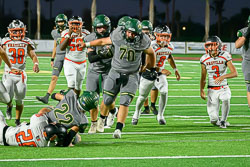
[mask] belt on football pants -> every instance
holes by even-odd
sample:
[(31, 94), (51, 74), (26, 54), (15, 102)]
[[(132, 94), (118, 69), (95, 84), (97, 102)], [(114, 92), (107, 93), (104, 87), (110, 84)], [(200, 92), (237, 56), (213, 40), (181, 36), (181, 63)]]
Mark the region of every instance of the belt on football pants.
[(69, 59), (65, 57), (64, 59), (72, 62), (78, 64), (82, 64), (86, 62), (86, 60), (79, 62), (74, 61)]
[(219, 90), (225, 87), (226, 86), (208, 86), (209, 89), (218, 90)]
[(10, 126), (5, 126), (3, 129), (3, 140), (4, 146), (9, 146), (9, 145), (6, 141), (5, 135), (7, 130), (9, 127)]
[(24, 84), (25, 77), (23, 71), (9, 71), (9, 73), (17, 75), (21, 75), (22, 77), (22, 81)]

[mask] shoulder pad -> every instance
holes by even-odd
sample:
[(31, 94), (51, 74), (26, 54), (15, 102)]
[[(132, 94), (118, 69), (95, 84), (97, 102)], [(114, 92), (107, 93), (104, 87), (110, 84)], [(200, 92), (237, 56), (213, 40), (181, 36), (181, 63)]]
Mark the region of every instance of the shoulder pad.
[(22, 41), (27, 42), (34, 50), (36, 48), (35, 43), (29, 38), (25, 37)]
[(222, 58), (223, 57), (228, 61), (232, 60), (232, 57), (230, 53), (226, 51), (223, 51), (221, 54)]
[(61, 37), (63, 37), (67, 35), (69, 30), (68, 29), (64, 30), (61, 34)]
[(1, 42), (1, 45), (5, 45), (8, 41), (10, 41), (12, 40), (8, 37), (4, 37)]

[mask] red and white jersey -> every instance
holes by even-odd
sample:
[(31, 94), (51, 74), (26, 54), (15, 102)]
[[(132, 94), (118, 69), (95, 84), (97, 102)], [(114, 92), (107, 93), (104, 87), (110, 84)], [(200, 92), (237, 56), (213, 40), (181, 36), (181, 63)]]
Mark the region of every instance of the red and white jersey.
[(212, 57), (208, 54), (205, 54), (201, 57), (200, 62), (200, 63), (205, 65), (208, 75), (208, 86), (226, 86), (227, 84), (227, 79), (225, 79), (218, 85), (219, 84), (215, 84), (215, 79), (223, 75), (227, 74), (227, 62), (233, 59), (232, 58), (232, 57), (228, 52), (224, 51), (222, 52), (220, 52), (218, 56), (214, 57)]
[(7, 144), (11, 145), (12, 146), (28, 146), (39, 147), (43, 147), (47, 146), (48, 142), (46, 141), (44, 136), (43, 134), (43, 130), (46, 125), (48, 125), (48, 120), (46, 116), (38, 114), (34, 114), (30, 119), (30, 124), (24, 123), (16, 127), (9, 127), (6, 132), (5, 135), (6, 140)]
[(152, 41), (151, 43), (151, 47), (152, 47), (156, 55), (156, 66), (160, 68), (160, 70), (164, 69), (165, 67), (165, 60), (168, 59), (169, 55), (171, 55), (172, 51), (174, 50), (174, 46), (170, 43), (166, 46), (165, 47), (161, 47), (156, 41)]
[[(11, 63), (12, 63), (12, 67), (19, 70), (25, 70), (26, 60), (28, 49), (28, 45), (29, 45), (34, 49), (35, 49), (35, 45), (31, 40), (31, 39), (25, 37), (23, 40), (12, 40), (8, 37), (6, 37), (2, 39), (1, 44), (6, 46), (6, 52), (9, 58)], [(6, 64), (5, 67), (5, 71), (10, 71), (9, 67)]]
[[(81, 62), (86, 61), (86, 58), (87, 48), (81, 48), (75, 45), (79, 42), (83, 41), (86, 36), (90, 34), (90, 32), (85, 29), (82, 29), (82, 36), (80, 37), (75, 33), (73, 32), (71, 36), (72, 38), (70, 43), (68, 47), (67, 45), (65, 59), (68, 59), (75, 62)], [(61, 34), (62, 39), (61, 43), (62, 42), (66, 35), (67, 37), (69, 29), (65, 29)]]

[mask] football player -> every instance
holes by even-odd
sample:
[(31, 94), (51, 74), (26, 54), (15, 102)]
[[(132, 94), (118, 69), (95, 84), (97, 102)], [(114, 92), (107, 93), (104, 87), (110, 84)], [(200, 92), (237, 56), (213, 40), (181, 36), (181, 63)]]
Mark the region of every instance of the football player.
[(170, 65), (173, 69), (175, 72), (176, 78), (178, 82), (180, 79), (180, 75), (176, 67), (176, 65), (173, 57), (172, 54), (174, 47), (170, 42), (171, 38), (172, 35), (170, 30), (167, 26), (163, 25), (158, 25), (154, 30), (154, 32), (156, 39), (155, 41), (152, 41), (151, 46), (153, 49), (156, 55), (156, 69), (158, 73), (158, 77), (157, 80), (151, 77), (149, 69), (142, 73), (142, 75), (139, 87), (139, 96), (136, 103), (136, 109), (132, 119), (132, 125), (137, 125), (140, 115), (140, 110), (149, 93), (153, 86), (154, 86), (160, 91), (159, 110), (158, 114), (157, 115), (157, 121), (158, 121), (160, 125), (165, 125), (166, 123), (165, 119), (163, 115), (164, 115), (165, 108), (167, 104), (168, 94), (168, 85), (167, 78), (171, 73), (171, 72), (165, 69), (165, 60), (167, 59)]
[[(221, 51), (222, 43), (219, 37), (215, 36), (211, 36), (206, 40), (205, 44), (205, 48), (206, 54), (203, 55), (200, 60), (201, 66), (200, 94), (201, 98), (205, 100), (206, 96), (204, 90), (206, 83), (206, 76), (208, 76), (207, 109), (208, 114), (210, 118), (210, 122), (214, 125), (220, 126), (221, 128), (225, 128), (228, 124), (226, 121), (229, 113), (230, 107), (231, 92), (226, 79), (237, 77), (237, 71), (232, 62), (232, 57), (227, 51)], [(221, 118), (219, 118), (220, 102), (222, 102), (221, 113)], [(231, 72), (227, 74), (227, 66)]]
[(79, 97), (81, 90), (82, 84), (85, 77), (86, 69), (86, 55), (87, 49), (78, 47), (75, 43), (83, 41), (84, 39), (89, 33), (86, 29), (83, 29), (83, 22), (81, 17), (77, 16), (73, 16), (73, 17), (69, 19), (68, 26), (69, 24), (69, 28), (64, 31), (63, 30), (61, 37), (62, 37), (60, 47), (61, 50), (65, 50), (66, 48), (66, 52), (64, 64), (64, 72), (67, 80), (68, 88), (73, 89)]
[[(88, 67), (87, 77), (86, 84), (86, 90), (89, 91), (96, 91), (99, 95), (102, 91), (103, 84), (106, 78), (111, 67), (111, 62), (113, 55), (114, 49), (112, 45), (107, 45), (103, 46), (99, 46), (88, 48), (88, 59), (90, 63)], [(88, 42), (92, 41), (96, 39), (107, 37), (110, 35), (111, 29), (111, 23), (110, 19), (106, 15), (102, 14), (96, 16), (93, 22), (93, 26), (94, 32), (93, 32), (85, 38), (85, 41)], [(97, 126), (98, 107), (95, 109), (90, 110), (91, 122), (91, 126), (88, 132), (89, 133), (96, 133), (96, 130), (100, 132), (104, 132), (101, 130), (105, 130), (101, 127)], [(107, 122), (107, 126), (111, 127), (113, 124), (116, 111), (115, 104), (113, 103), (109, 113), (110, 117), (109, 115)], [(104, 119), (99, 119), (100, 121), (105, 119), (106, 118), (101, 115), (99, 116), (103, 118)], [(99, 125), (102, 124), (103, 123), (99, 123)]]
[[(155, 104), (157, 100), (158, 93), (158, 89), (154, 86), (153, 87), (150, 94), (151, 100), (151, 105), (149, 109), (148, 100), (148, 99), (147, 97), (144, 103), (144, 111), (140, 114), (149, 114), (150, 112), (150, 110), (155, 114), (153, 115), (157, 115), (158, 114), (158, 110), (156, 109)], [(141, 22), (142, 26), (142, 32), (146, 34), (150, 37), (151, 40), (154, 40), (153, 29), (152, 23), (148, 20), (144, 20)], [(142, 62), (142, 68), (140, 69), (144, 70), (143, 69), (145, 65), (146, 64)], [(146, 55), (144, 54), (143, 54), (144, 56)], [(144, 59), (145, 61), (145, 58)]]
[(128, 112), (130, 103), (135, 95), (138, 86), (139, 76), (139, 68), (141, 64), (141, 56), (142, 52), (146, 53), (149, 60), (148, 68), (150, 68), (152, 72), (152, 75), (155, 75), (155, 69), (153, 68), (155, 64), (155, 55), (153, 50), (150, 46), (151, 41), (147, 35), (141, 32), (141, 24), (139, 20), (135, 19), (130, 19), (125, 23), (125, 27), (118, 26), (110, 35), (109, 37), (98, 39), (87, 43), (79, 42), (78, 45), (82, 47), (100, 46), (109, 45), (113, 44), (115, 49), (111, 64), (111, 69), (106, 80), (105, 79), (103, 95), (104, 101), (104, 106), (100, 113), (104, 116), (107, 116), (108, 112), (114, 101), (118, 93), (120, 93), (120, 105), (119, 110), (117, 116), (117, 121), (116, 128), (113, 134), (113, 138), (121, 138), (121, 132), (125, 122)]
[(0, 145), (9, 146), (21, 146), (40, 147), (44, 147), (49, 146), (50, 140), (54, 140), (56, 139), (59, 143), (55, 146), (64, 146), (60, 143), (63, 143), (67, 134), (67, 129), (63, 126), (59, 124), (53, 125), (55, 124), (49, 124), (48, 121), (47, 117), (39, 114), (34, 114), (30, 119), (30, 123), (23, 122), (18, 126), (14, 127), (12, 126), (8, 126), (4, 117), (3, 113), (0, 110)]
[[(6, 104), (10, 102), (10, 98), (9, 94), (6, 89), (1, 80), (0, 82), (0, 102), (4, 103)], [(12, 69), (12, 65), (6, 53), (2, 48), (0, 45), (0, 65), (1, 67), (2, 60), (8, 65), (10, 69)]]
[(2, 38), (2, 44), (3, 48), (6, 52), (9, 58), (13, 68), (11, 69), (5, 65), (5, 73), (3, 77), (3, 82), (8, 92), (9, 92), (11, 101), (7, 104), (7, 108), (6, 115), (7, 119), (12, 119), (12, 100), (15, 94), (16, 106), (16, 122), (15, 120), (16, 125), (20, 125), (20, 118), (24, 107), (23, 102), (24, 97), (25, 99), (27, 84), (27, 76), (25, 71), (26, 63), (26, 59), (27, 55), (32, 59), (33, 63), (33, 71), (37, 73), (39, 72), (38, 59), (34, 50), (35, 49), (35, 45), (29, 38), (25, 37), (26, 27), (22, 21), (18, 20), (14, 20), (9, 24), (8, 29), (9, 37)]
[(64, 146), (68, 146), (72, 141), (72, 140), (77, 134), (77, 132), (83, 133), (86, 128), (88, 124), (88, 120), (85, 114), (86, 111), (89, 111), (95, 108), (96, 109), (98, 105), (99, 101), (99, 97), (97, 93), (95, 92), (84, 91), (80, 97), (78, 98), (77, 94), (71, 89), (68, 90), (68, 91), (63, 94), (57, 93), (52, 94), (51, 97), (56, 100), (60, 101), (56, 106), (55, 108), (47, 107), (49, 108), (42, 108), (39, 112), (39, 114), (45, 114), (48, 118), (50, 123), (59, 123), (63, 125), (68, 129), (70, 129), (65, 141)]
[(248, 106), (250, 109), (250, 64), (249, 66), (250, 62), (250, 14), (247, 21), (247, 27), (245, 27), (241, 29), (237, 32), (237, 36), (238, 38), (235, 43), (235, 48), (239, 48), (243, 47), (242, 52), (242, 59), (243, 57), (242, 64), (242, 72), (243, 72), (246, 85), (247, 93)]
[(68, 21), (67, 16), (63, 14), (60, 14), (56, 16), (55, 21), (56, 29), (52, 30), (51, 34), (54, 40), (54, 46), (52, 54), (51, 63), (51, 67), (53, 67), (51, 81), (47, 92), (45, 96), (41, 97), (40, 96), (36, 96), (37, 100), (38, 100), (46, 104), (48, 104), (48, 101), (51, 94), (55, 88), (58, 78), (62, 70), (64, 62), (65, 54), (66, 53), (65, 51), (61, 51), (59, 45), (60, 47), (61, 35), (62, 31), (66, 30)]

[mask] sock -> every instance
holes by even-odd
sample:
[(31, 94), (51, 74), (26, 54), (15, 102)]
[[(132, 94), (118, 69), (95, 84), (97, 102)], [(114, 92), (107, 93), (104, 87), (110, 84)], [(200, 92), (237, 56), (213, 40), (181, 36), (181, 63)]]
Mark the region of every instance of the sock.
[(115, 114), (116, 110), (115, 108), (108, 111), (112, 114)]
[(106, 119), (107, 116), (102, 116), (104, 115), (100, 114), (100, 118), (105, 119)]
[(152, 103), (151, 101), (151, 107), (155, 107), (155, 103)]
[(50, 93), (48, 93), (44, 96), (47, 98), (51, 97), (50, 96)]
[(122, 131), (123, 125), (123, 123), (119, 122), (117, 122), (116, 127), (116, 129), (120, 129), (118, 130)]
[(149, 106), (147, 105), (148, 106), (144, 106), (145, 110), (149, 110)]

